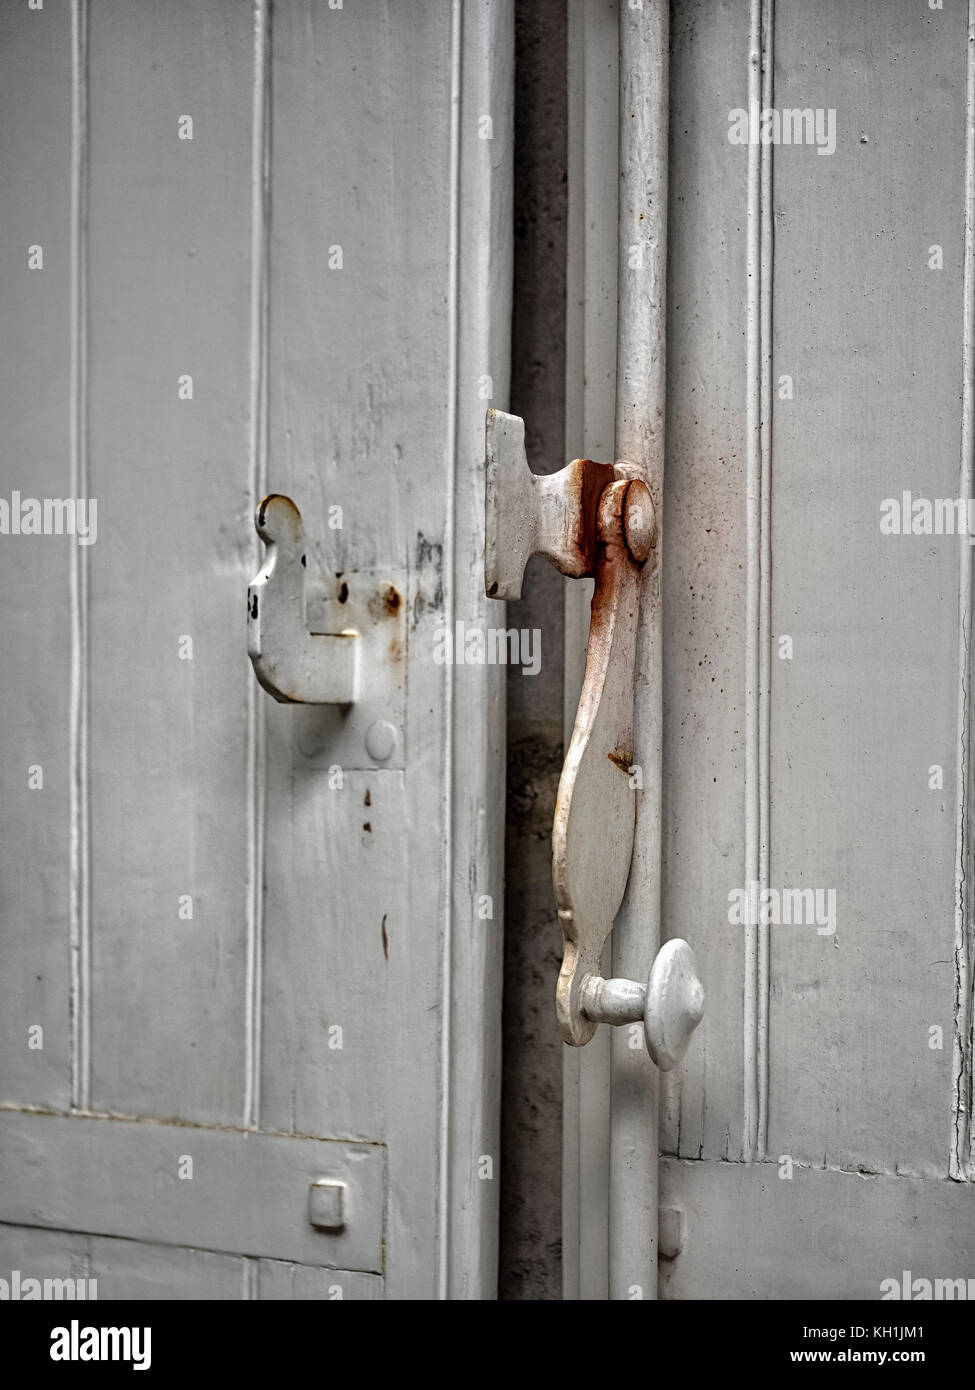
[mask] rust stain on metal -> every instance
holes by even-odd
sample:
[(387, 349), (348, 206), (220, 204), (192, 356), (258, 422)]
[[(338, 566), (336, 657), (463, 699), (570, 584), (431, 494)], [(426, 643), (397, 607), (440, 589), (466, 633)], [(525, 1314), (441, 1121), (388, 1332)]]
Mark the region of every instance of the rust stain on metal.
[(388, 938), (386, 925), (387, 921), (387, 914), (384, 914), (382, 919), (381, 928), (382, 945), (384, 957), (388, 962)]
[(577, 497), (568, 499), (576, 520), (574, 543), (585, 564), (587, 576), (595, 575), (598, 547), (598, 512), (600, 500), (605, 490), (616, 479), (615, 468), (611, 465), (586, 459), (579, 461), (581, 466), (578, 472), (570, 475), (577, 488)]
[(370, 596), (368, 607), (370, 615), (375, 621), (397, 617), (403, 605), (403, 597), (393, 584), (387, 584), (379, 591)]
[(632, 763), (632, 753), (622, 753), (618, 751), (607, 753), (608, 758), (612, 762), (625, 774), (629, 776)]
[(369, 806), (371, 805), (371, 793), (368, 787), (365, 792), (364, 805)]

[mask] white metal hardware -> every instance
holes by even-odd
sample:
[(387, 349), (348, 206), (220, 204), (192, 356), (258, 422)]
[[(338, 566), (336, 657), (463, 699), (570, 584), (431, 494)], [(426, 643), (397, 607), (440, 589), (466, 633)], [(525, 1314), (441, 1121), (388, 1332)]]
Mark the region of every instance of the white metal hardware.
[(656, 520), (648, 485), (612, 465), (577, 459), (557, 473), (543, 478), (529, 472), (522, 419), (491, 409), (486, 420), (485, 587), (489, 597), (520, 598), (523, 570), (532, 554), (543, 553), (564, 575), (595, 578), (585, 676), (573, 732), (560, 781), (553, 830), (553, 883), (565, 948), (555, 1004), (561, 1033), (565, 1042), (581, 1046), (591, 1039), (599, 1022), (619, 1025), (644, 1019), (648, 1051), (662, 1071), (676, 1065), (703, 1013), (704, 995), (690, 947), (681, 939), (667, 942), (654, 960), (647, 987), (630, 980), (604, 980), (599, 973), (602, 950), (620, 906), (628, 878), (634, 838), (636, 773), (633, 757), (633, 692), (640, 586), (644, 566), (655, 561)]
[(685, 1214), (683, 1208), (676, 1206), (661, 1206), (658, 1213), (658, 1247), (660, 1258), (669, 1261), (676, 1259), (684, 1247), (686, 1229)]
[(352, 705), (357, 699), (359, 670), (359, 635), (353, 628), (331, 634), (312, 634), (307, 625), (305, 599), (306, 555), (302, 517), (296, 505), (284, 495), (272, 494), (262, 501), (255, 519), (256, 530), (267, 547), (266, 561), (248, 589), (248, 651), (259, 683), (280, 703)]
[(346, 1183), (334, 1179), (320, 1178), (310, 1184), (308, 1216), (310, 1224), (317, 1229), (333, 1231), (344, 1229), (345, 1224), (345, 1205)]
[(402, 568), (321, 573), (310, 562), (301, 514), (291, 499), (274, 493), (262, 502), (255, 519), (256, 530), (268, 549), (264, 564), (247, 591), (248, 651), (259, 683), (279, 702), (309, 707), (296, 713), (295, 745), (311, 767), (404, 768), (405, 762), (407, 623), (407, 573)]
[(630, 980), (604, 978), (588, 974), (582, 985), (582, 1010), (589, 1020), (617, 1025), (643, 1020), (648, 1051), (660, 1070), (671, 1070), (683, 1057), (694, 1029), (703, 1017), (704, 991), (697, 973), (694, 953), (686, 941), (676, 938), (665, 943), (654, 960), (646, 987)]

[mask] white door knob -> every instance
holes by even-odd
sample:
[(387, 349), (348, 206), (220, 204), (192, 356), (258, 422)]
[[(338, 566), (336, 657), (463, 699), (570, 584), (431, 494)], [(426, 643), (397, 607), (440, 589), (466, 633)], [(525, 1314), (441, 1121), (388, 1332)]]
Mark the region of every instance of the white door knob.
[(652, 965), (646, 986), (627, 979), (607, 979), (594, 975), (587, 976), (581, 990), (581, 1010), (592, 1022), (618, 1025), (643, 1021), (647, 1048), (659, 1070), (671, 1070), (684, 1056), (694, 1030), (703, 1017), (705, 996), (692, 949), (685, 940), (677, 938), (669, 941), (660, 949)]

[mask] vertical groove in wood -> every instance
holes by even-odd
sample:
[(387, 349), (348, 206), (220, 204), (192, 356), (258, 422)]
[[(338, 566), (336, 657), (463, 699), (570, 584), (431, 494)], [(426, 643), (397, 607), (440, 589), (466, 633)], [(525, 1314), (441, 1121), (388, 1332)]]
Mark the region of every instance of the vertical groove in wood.
[(241, 1297), (242, 1301), (258, 1301), (260, 1297), (260, 1263), (255, 1257), (241, 1256)]
[[(612, 935), (613, 975), (643, 982), (660, 942), (662, 839), (662, 651), (661, 570), (664, 527), (664, 437), (665, 429), (669, 3), (655, 0), (637, 11), (620, 5), (618, 317), (617, 335), (616, 460), (630, 475), (645, 479), (653, 496), (657, 516), (656, 563), (647, 565), (641, 583), (639, 635), (634, 676), (634, 758), (643, 766), (643, 789), (636, 806), (636, 828), (627, 894)], [(657, 1074), (644, 1052), (630, 1048), (627, 1028), (612, 1029), (609, 1218), (609, 1299), (657, 1298), (657, 1162), (659, 1146)]]
[[(438, 1137), (439, 1169), (437, 1201), (438, 1217), (437, 1272), (438, 1299), (445, 1300), (450, 1297), (450, 1274), (451, 1126), (452, 988), (453, 940), (452, 933), (454, 860), (453, 841), (453, 769), (454, 717), (453, 665), (445, 662), (442, 779), (442, 840), (443, 862), (442, 894), (441, 1017)], [(443, 572), (447, 577), (444, 620), (448, 631), (454, 631), (455, 524), (459, 366), (458, 320), (459, 298), (462, 33), (462, 0), (454, 0), (451, 7), (448, 267), (447, 309), (448, 368), (445, 454), (445, 507)]]
[[(972, 546), (960, 544), (956, 769), (956, 823), (954, 933), (955, 990), (952, 1071), (952, 1120), (948, 1175), (957, 1180), (975, 1177), (975, 1157), (971, 1122), (972, 1086), (972, 915), (973, 911), (971, 825), (972, 764), (971, 759), (971, 648), (973, 557)], [(959, 497), (972, 498), (975, 479), (975, 282), (975, 34), (975, 0), (969, 1), (966, 97), (965, 204), (961, 452)]]
[[(586, 79), (585, 13), (582, 0), (566, 0), (567, 107), (567, 165), (565, 415), (564, 449), (577, 449), (586, 456), (584, 401), (585, 365), (583, 346), (585, 342), (585, 143)], [(562, 1299), (579, 1301), (581, 1294), (581, 1163), (583, 1138), (581, 1108), (581, 1057), (585, 1049), (563, 1047), (562, 1096)], [(572, 584), (565, 585), (563, 720), (563, 748), (568, 749), (582, 682), (585, 642), (580, 606)]]
[[(614, 459), (617, 326), (619, 83), (619, 21), (617, 0), (568, 0), (568, 190), (566, 332), (565, 443), (570, 455), (596, 459)], [(611, 1029), (602, 1028), (585, 1048), (563, 1047), (563, 1104), (562, 1241), (563, 1297), (568, 1300), (606, 1300), (609, 1292), (608, 1258)], [(565, 583), (564, 747), (569, 745), (583, 682), (593, 584), (587, 580)], [(604, 950), (603, 974), (612, 975), (612, 944)]]
[[(761, 193), (760, 374), (761, 405), (760, 428), (760, 569), (758, 758), (759, 762), (759, 881), (763, 890), (770, 886), (770, 820), (771, 800), (770, 777), (771, 637), (771, 468), (773, 391), (772, 386), (772, 272), (773, 244), (772, 165), (774, 147), (771, 143), (761, 146)], [(766, 1158), (768, 1130), (770, 969), (770, 931), (767, 925), (759, 928), (758, 979), (759, 1018), (757, 1052), (758, 1078), (758, 1119), (757, 1152), (759, 1159)], [(763, 33), (762, 105), (766, 109), (773, 107), (774, 95), (773, 0), (764, 0)]]
[[(69, 983), (71, 1108), (84, 1111), (90, 1106), (91, 874), (89, 760), (89, 546), (74, 545), (69, 548), (71, 631), (69, 757), (70, 763), (70, 893), (69, 926), (70, 972)], [(87, 289), (88, 139), (88, 0), (71, 0), (72, 76), (70, 278), (70, 497), (85, 498), (89, 496), (87, 339), (88, 335)]]
[(769, 885), (770, 836), (771, 467), (771, 357), (773, 228), (771, 198), (772, 180), (772, 145), (757, 142), (758, 112), (772, 103), (773, 62), (772, 49), (773, 19), (772, 0), (751, 0), (748, 93), (750, 127), (747, 182), (746, 414), (746, 692), (745, 743), (745, 875), (750, 907), (746, 929), (744, 997), (744, 1094), (743, 1149), (746, 1162), (766, 1157), (769, 1079), (768, 1029), (769, 1007), (769, 926), (759, 923), (759, 896)]
[[(255, 510), (267, 489), (268, 421), (269, 226), (270, 216), (270, 79), (271, 23), (270, 0), (256, 0), (254, 13), (253, 123), (252, 130), (250, 341), (249, 387), (249, 478), (252, 506)], [(247, 795), (248, 875), (246, 908), (245, 1063), (243, 1128), (258, 1129), (260, 1123), (261, 1029), (263, 989), (263, 925), (266, 771), (266, 732), (264, 694), (254, 678), (248, 680), (247, 719)], [(254, 534), (255, 570), (261, 562), (261, 544)]]

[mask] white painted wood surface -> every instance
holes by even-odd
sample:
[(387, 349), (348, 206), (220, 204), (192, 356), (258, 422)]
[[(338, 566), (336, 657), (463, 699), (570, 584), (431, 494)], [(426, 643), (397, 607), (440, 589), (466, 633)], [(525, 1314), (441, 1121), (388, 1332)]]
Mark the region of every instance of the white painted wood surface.
[[(508, 0), (405, 7), (373, 0), (335, 10), (308, 0), (217, 0), (204, 6), (76, 0), (74, 4), (3, 12), (2, 173), (12, 198), (4, 229), (6, 488), (61, 497), (74, 482), (99, 500), (98, 543), (72, 551), (66, 538), (2, 537), (5, 673), (1, 870), (4, 896), (2, 1104), (28, 1132), (37, 1165), (0, 1152), (0, 1263), (26, 1268), (77, 1257), (98, 1274), (102, 1294), (287, 1298), (371, 1297), (493, 1297), (496, 1265), (503, 781), (503, 672), (434, 662), (434, 632), (444, 621), (480, 622), (483, 410), (506, 402), (509, 321), (512, 7)], [(259, 494), (275, 488), (296, 498), (310, 535), (309, 576), (378, 566), (407, 572), (406, 722), (405, 757), (381, 771), (363, 747), (330, 777), (329, 725), (312, 710), (278, 707), (256, 686), (245, 649), (244, 596), (260, 560), (252, 519)], [(381, 1254), (325, 1257), (346, 1273), (313, 1268), (332, 1237), (303, 1228), (309, 1144), (384, 1155), (384, 1186), (369, 1190), (348, 1232), (381, 1231)], [(188, 1152), (220, 1145), (221, 1189), (209, 1195), (111, 1134), (135, 1133), (152, 1146), (175, 1120)], [(158, 1180), (174, 1205), (124, 1231), (126, 1204), (99, 1208), (90, 1161), (96, 1132), (122, 1193)], [(234, 1243), (232, 1216), (245, 1195), (256, 1143), (281, 1155), (265, 1231)], [(204, 1250), (177, 1212), (191, 1189), (216, 1222)], [(69, 1203), (47, 1205), (45, 1187), (68, 1179)], [(27, 246), (44, 242), (44, 272), (27, 272)], [(26, 789), (30, 764), (44, 764), (44, 791)], [(28, 1051), (27, 1028), (44, 1024), (44, 1050)], [(71, 1115), (71, 1111), (130, 1117), (131, 1126)], [(182, 116), (193, 116), (193, 140), (177, 138)]]
[[(664, 644), (663, 932), (691, 941), (708, 996), (705, 1016), (679, 1074), (661, 1092), (662, 1202), (685, 1208), (685, 1250), (661, 1266), (661, 1298), (879, 1298), (884, 1277), (970, 1277), (975, 1221), (970, 1189), (971, 852), (970, 797), (970, 547), (956, 537), (882, 536), (880, 502), (908, 488), (925, 497), (970, 496), (972, 421), (971, 227), (973, 78), (968, 9), (889, 4), (881, 26), (871, 5), (678, 1), (671, 6), (668, 396), (663, 592)], [(577, 1193), (566, 1295), (606, 1297), (601, 1273), (608, 1205), (599, 1178), (610, 1087), (598, 1074), (567, 1103), (567, 1204)], [(728, 143), (729, 111), (748, 105), (749, 92), (765, 105), (836, 110), (837, 152), (822, 157), (810, 146), (751, 149)], [(808, 925), (745, 928), (729, 921), (729, 892), (759, 886), (836, 889), (836, 934)], [(577, 278), (606, 244), (596, 225), (575, 256)], [(570, 167), (570, 204), (578, 200), (598, 174), (578, 162)], [(610, 353), (605, 341), (586, 383), (605, 378)], [(928, 269), (932, 245), (944, 246), (944, 269)], [(792, 660), (779, 656), (782, 636), (793, 638)], [(944, 768), (943, 787), (928, 786), (933, 766)]]
[[(566, 449), (594, 459), (610, 459), (614, 452), (617, 297), (618, 20), (616, 3), (594, 5), (582, 0), (568, 0), (568, 237), (566, 367)], [(563, 1292), (568, 1299), (605, 1299), (608, 1294), (609, 1075), (612, 1032), (603, 1027), (584, 1049), (564, 1047), (563, 1082)], [(566, 584), (564, 742), (568, 746), (582, 689), (592, 583)], [(603, 975), (612, 974), (611, 950), (604, 950)]]

